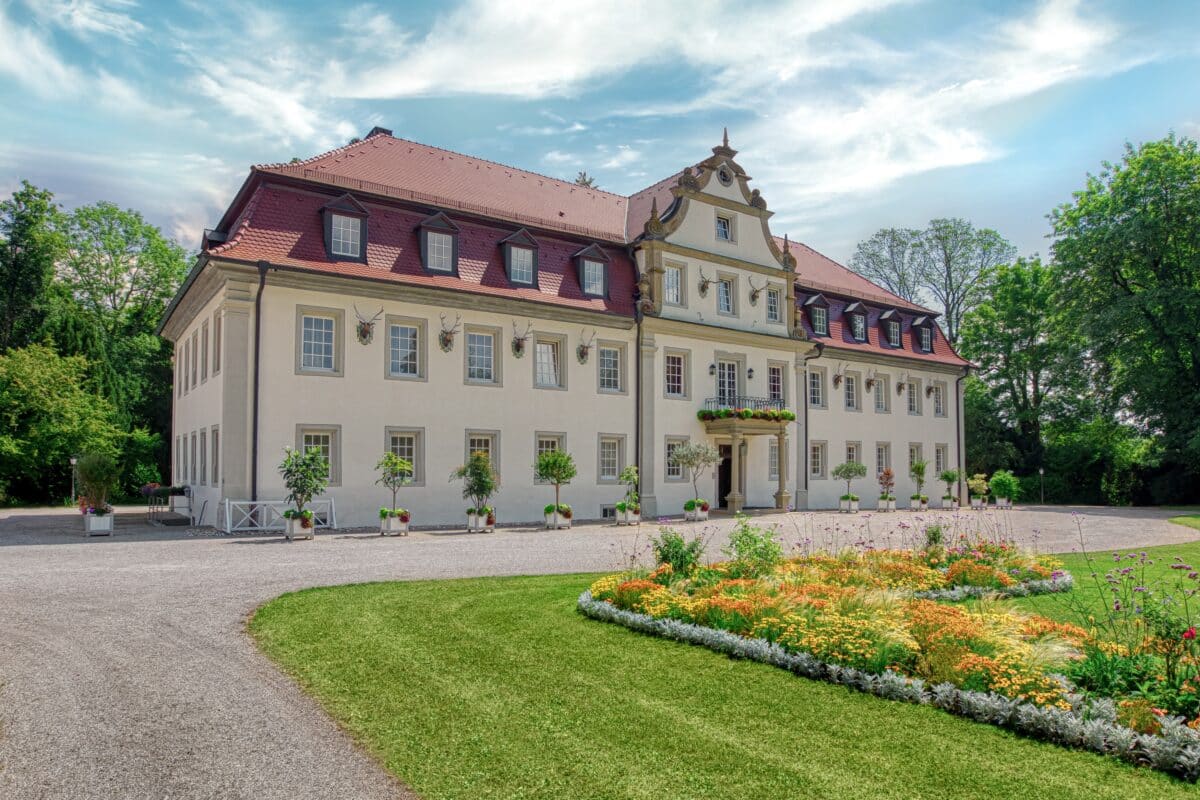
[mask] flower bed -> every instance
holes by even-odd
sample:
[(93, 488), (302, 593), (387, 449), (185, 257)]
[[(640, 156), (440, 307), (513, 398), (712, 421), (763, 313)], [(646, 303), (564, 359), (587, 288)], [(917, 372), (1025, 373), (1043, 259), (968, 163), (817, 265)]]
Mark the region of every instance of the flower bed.
[[(978, 541), (947, 547), (934, 543), (922, 550), (869, 550), (786, 558), (772, 535), (741, 520), (731, 537), (727, 561), (704, 565), (696, 548), (688, 550), (679, 534), (666, 530), (655, 549), (660, 564), (652, 571), (636, 570), (600, 578), (578, 601), (586, 615), (784, 667), (803, 675), (850, 685), (885, 697), (923, 703), (1070, 746), (1094, 750), (1195, 780), (1200, 773), (1200, 733), (1187, 726), (1184, 718), (1153, 709), (1142, 699), (1083, 690), (1064, 676), (1111, 644), (1097, 640), (1097, 631), (1014, 610), (993, 598), (1070, 590), (1073, 582), (1054, 559), (1027, 555), (1008, 544)], [(979, 598), (968, 607), (940, 601)]]

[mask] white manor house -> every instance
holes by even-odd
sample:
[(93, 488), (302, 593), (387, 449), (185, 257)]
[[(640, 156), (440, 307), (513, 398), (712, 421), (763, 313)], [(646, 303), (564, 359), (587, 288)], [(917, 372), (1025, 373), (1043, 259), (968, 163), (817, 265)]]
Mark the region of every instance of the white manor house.
[[(537, 452), (559, 447), (573, 454), (580, 474), (562, 493), (578, 519), (607, 518), (624, 491), (616, 479), (627, 463), (640, 467), (643, 519), (680, 514), (692, 484), (667, 458), (677, 444), (702, 439), (718, 447), (724, 459), (700, 483), (714, 507), (835, 508), (844, 489), (831, 468), (850, 459), (869, 466), (854, 490), (873, 508), (878, 470), (893, 468), (901, 508), (913, 490), (907, 464), (918, 457), (930, 462), (928, 495), (940, 496), (939, 471), (963, 466), (962, 383), (970, 365), (949, 347), (931, 310), (907, 302), (799, 243), (772, 234), (768, 206), (725, 140), (709, 157), (632, 196), (621, 196), (402, 139), (378, 127), (364, 139), (307, 160), (254, 167), (216, 228), (206, 231), (200, 256), (166, 313), (161, 332), (174, 343), (173, 481), (189, 486), (204, 524), (220, 524), (223, 500), (282, 500), (286, 494), (277, 471), (285, 447), (320, 447), (331, 463), (330, 489), (340, 526), (371, 526), (391, 496), (376, 483), (375, 463), (389, 449), (412, 461), (415, 475), (398, 499), (418, 525), (462, 524), (466, 502), (450, 473), (476, 449), (490, 453), (501, 485), (493, 501), (500, 523), (538, 520), (554, 491), (533, 478)], [(795, 422), (730, 417), (702, 420), (697, 412), (724, 408), (791, 409)]]

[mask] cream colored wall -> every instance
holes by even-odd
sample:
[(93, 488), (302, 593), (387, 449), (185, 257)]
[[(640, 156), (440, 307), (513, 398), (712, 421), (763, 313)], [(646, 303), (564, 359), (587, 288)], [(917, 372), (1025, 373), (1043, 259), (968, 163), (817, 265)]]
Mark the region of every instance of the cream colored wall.
[[(208, 323), (209, 333), (208, 380), (200, 380), (200, 373), (197, 369), (198, 384), (181, 395), (174, 385), (171, 443), (171, 484), (191, 486), (193, 511), (195, 515), (203, 514), (200, 524), (215, 524), (217, 511), (221, 498), (221, 488), (212, 484), (212, 450), (211, 429), (216, 425), (223, 430), (222, 419), (226, 367), (228, 360), (223, 351), (220, 372), (213, 374), (214, 316), (223, 307), (224, 297), (222, 292), (218, 292), (187, 325), (181, 337), (175, 344), (175, 358), (177, 364), (184, 360), (184, 347), (190, 343), (194, 332), (200, 332), (204, 323)], [(193, 475), (190, 466), (192, 456), (191, 437), (194, 432), (198, 443), (200, 430), (206, 431), (206, 476)], [(178, 461), (179, 437), (188, 436), (187, 457), (188, 461), (187, 480), (177, 469)], [(225, 352), (226, 337), (222, 336), (222, 348)], [(223, 468), (223, 452), (217, 466)], [(224, 433), (220, 445), (225, 449)], [(197, 472), (201, 461), (196, 458)]]
[[(861, 442), (861, 460), (868, 468), (867, 476), (853, 484), (853, 492), (860, 496), (863, 508), (875, 508), (879, 494), (875, 465), (875, 443), (886, 442), (891, 444), (891, 467), (895, 475), (897, 504), (901, 508), (907, 507), (915, 486), (908, 474), (908, 448), (910, 443), (921, 443), (924, 458), (929, 464), (924, 492), (935, 507), (945, 490), (935, 471), (935, 445), (944, 444), (947, 449), (947, 469), (958, 468), (956, 380), (961, 373), (915, 368), (827, 351), (825, 355), (809, 362), (809, 368), (825, 369), (826, 408), (809, 408), (809, 442), (827, 442), (827, 462), (824, 479), (809, 478), (807, 508), (835, 508), (845, 489), (845, 483), (829, 477), (832, 468), (845, 460), (846, 442)], [(865, 392), (865, 378), (871, 369), (889, 378), (890, 413), (879, 413), (874, 410), (874, 394)], [(840, 369), (859, 374), (858, 389), (862, 394), (861, 411), (848, 411), (845, 407), (845, 381), (834, 390), (831, 377)], [(902, 374), (921, 381), (921, 416), (909, 415), (907, 408), (907, 393), (896, 394), (897, 381)], [(945, 384), (945, 417), (934, 416), (934, 400), (923, 393), (931, 380)], [(800, 466), (807, 471), (807, 453), (800, 453)]]
[[(263, 296), (262, 371), (259, 470), (259, 498), (282, 498), (285, 492), (276, 470), (285, 446), (295, 446), (297, 424), (341, 426), (341, 486), (331, 487), (340, 527), (377, 525), (377, 509), (391, 501), (386, 490), (376, 485), (375, 464), (384, 450), (386, 427), (424, 428), (424, 485), (402, 488), (397, 502), (414, 513), (414, 525), (463, 524), (466, 502), (461, 497), (461, 482), (449, 482), (449, 473), (464, 461), (466, 429), (499, 431), (501, 489), (493, 500), (501, 522), (537, 520), (544, 505), (553, 501), (553, 487), (533, 483), (535, 433), (565, 432), (565, 448), (574, 456), (580, 475), (561, 494), (580, 519), (599, 518), (602, 505), (613, 505), (624, 493), (619, 485), (597, 483), (598, 433), (625, 435), (624, 461), (634, 460), (634, 331), (611, 328), (596, 328), (596, 346), (603, 339), (625, 345), (624, 395), (598, 393), (598, 350), (594, 344), (587, 365), (579, 365), (574, 352), (582, 331), (579, 324), (533, 319), (535, 332), (567, 336), (563, 359), (567, 377), (566, 390), (534, 389), (534, 360), (532, 335), (523, 358), (516, 359), (510, 350), (513, 316), (463, 311), (462, 324), (500, 327), (501, 387), (464, 385), (465, 334), (460, 329), (451, 352), (443, 352), (437, 344), (441, 312), (453, 321), (457, 312), (445, 308), (272, 286), (269, 280)], [(385, 314), (426, 319), (426, 381), (385, 380), (387, 333), (382, 318), (369, 345), (361, 345), (354, 336), (355, 305), (371, 316), (382, 307)], [(331, 308), (342, 310), (345, 364), (342, 378), (296, 374), (296, 306)], [(529, 318), (515, 318), (522, 332)]]

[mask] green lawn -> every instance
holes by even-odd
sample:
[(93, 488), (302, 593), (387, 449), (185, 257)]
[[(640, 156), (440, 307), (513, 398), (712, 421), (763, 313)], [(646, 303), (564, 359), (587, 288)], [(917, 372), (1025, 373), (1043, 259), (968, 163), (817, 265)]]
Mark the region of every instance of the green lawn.
[(1187, 514), (1169, 518), (1169, 521), (1173, 523), (1189, 527), (1196, 529), (1200, 529), (1200, 514)]
[[(263, 648), (392, 772), (426, 798), (939, 798), (1196, 798), (1200, 790), (1148, 770), (1130, 768), (1110, 759), (1043, 744), (927, 708), (898, 704), (795, 676), (769, 666), (735, 661), (697, 647), (672, 643), (583, 618), (574, 611), (575, 598), (594, 576), (558, 576), (353, 585), (286, 594), (263, 607), (249, 625)], [(1050, 615), (1065, 613), (1047, 597), (1022, 602)], [(1200, 562), (1200, 544), (1162, 549)], [(1083, 592), (1089, 592), (1076, 557), (1068, 557)]]

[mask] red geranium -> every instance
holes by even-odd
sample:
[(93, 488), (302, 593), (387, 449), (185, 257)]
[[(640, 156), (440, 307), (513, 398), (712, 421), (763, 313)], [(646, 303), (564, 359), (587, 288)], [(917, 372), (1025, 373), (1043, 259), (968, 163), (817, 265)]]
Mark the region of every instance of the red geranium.
[(1196, 627), (1192, 626), (1187, 629), (1183, 634), (1183, 639), (1188, 640), (1194, 640), (1197, 634)]

